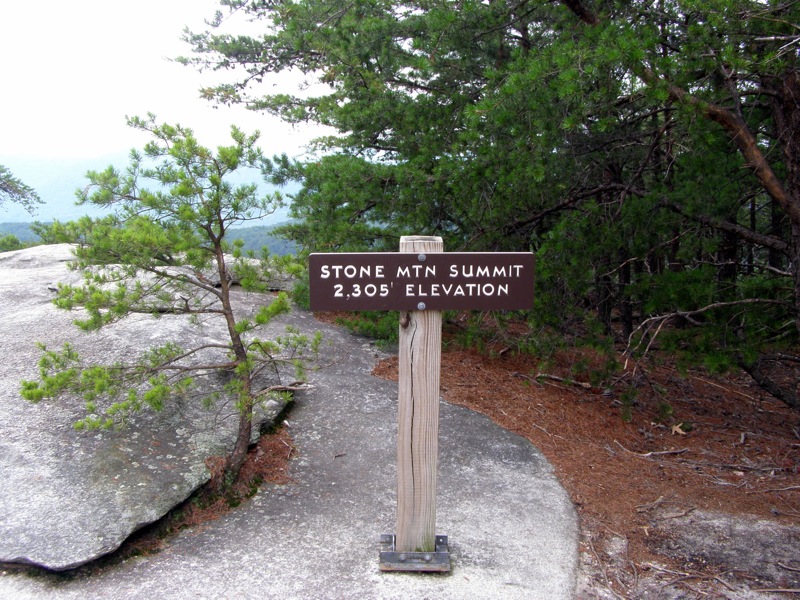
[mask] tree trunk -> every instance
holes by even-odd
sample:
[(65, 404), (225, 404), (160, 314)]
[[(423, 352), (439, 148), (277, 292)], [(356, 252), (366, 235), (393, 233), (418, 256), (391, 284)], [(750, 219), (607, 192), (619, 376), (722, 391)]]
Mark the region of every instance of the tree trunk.
[[(717, 260), (719, 264), (717, 276), (717, 285), (719, 297), (726, 302), (734, 299), (736, 295), (735, 291), (738, 272), (739, 236), (733, 232), (728, 230), (724, 230), (720, 232), (721, 240), (720, 247), (717, 252)], [(735, 223), (734, 219), (729, 219), (729, 221)]]
[(789, 248), (789, 260), (791, 264), (791, 271), (793, 279), (793, 286), (795, 302), (795, 326), (798, 332), (800, 332), (800, 224), (792, 223), (792, 229), (791, 242)]
[(248, 408), (241, 410), (236, 442), (232, 451), (228, 458), (225, 473), (225, 484), (233, 482), (238, 475), (246, 459), (250, 444), (252, 433), (252, 402), (250, 402)]
[[(778, 100), (773, 103), (773, 118), (776, 124), (777, 136), (783, 151), (786, 176), (786, 195), (793, 206), (800, 207), (800, 73), (791, 70), (783, 79), (779, 88)], [(796, 311), (795, 318), (796, 329), (800, 332), (800, 218), (795, 218), (794, 214), (786, 211), (789, 216), (791, 231), (789, 258), (793, 279)], [(785, 208), (781, 203), (781, 208)]]
[[(611, 275), (602, 275), (595, 284), (598, 296), (598, 304), (597, 309), (600, 320), (603, 325), (605, 333), (609, 336), (612, 332), (612, 312), (615, 301), (614, 287)], [(603, 261), (603, 267), (607, 266), (607, 261)]]
[(227, 485), (235, 480), (245, 461), (250, 444), (252, 429), (253, 406), (252, 383), (249, 371), (245, 369), (248, 361), (248, 355), (247, 350), (237, 329), (231, 300), (230, 287), (227, 270), (221, 245), (217, 245), (216, 252), (217, 269), (220, 280), (220, 295), (223, 313), (225, 317), (232, 349), (235, 357), (236, 370), (234, 374), (240, 385), (237, 405), (240, 411), (240, 417), (236, 441), (233, 449), (227, 459), (224, 476), (223, 485)]
[(631, 282), (631, 268), (630, 259), (626, 248), (622, 248), (620, 259), (622, 263), (619, 276), (619, 291), (620, 313), (622, 325), (622, 334), (624, 339), (628, 339), (633, 331), (633, 307), (627, 292)]
[[(787, 231), (786, 220), (785, 214), (777, 203), (771, 199), (770, 202), (770, 222), (769, 235), (784, 240), (791, 236)], [(768, 247), (768, 265), (774, 269), (781, 270), (786, 267), (786, 255), (777, 248)]]
[(749, 362), (740, 357), (739, 362), (740, 367), (751, 376), (754, 381), (764, 390), (790, 407), (794, 409), (800, 409), (800, 402), (796, 390), (790, 386), (786, 386), (782, 387), (764, 373), (761, 368), (760, 360)]

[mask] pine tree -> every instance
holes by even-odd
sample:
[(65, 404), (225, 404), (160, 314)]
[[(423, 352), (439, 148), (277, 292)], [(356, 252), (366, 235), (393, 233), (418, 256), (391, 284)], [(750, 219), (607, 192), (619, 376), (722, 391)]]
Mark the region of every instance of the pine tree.
[[(231, 298), (234, 282), (249, 290), (265, 292), (269, 277), (280, 265), (265, 251), (260, 258), (244, 256), (225, 242), (232, 225), (260, 218), (273, 211), (280, 198), (275, 195), (259, 196), (257, 184), (231, 184), (231, 176), (244, 168), (267, 169), (268, 162), (256, 146), (259, 134), (247, 135), (234, 127), (230, 133), (234, 144), (210, 150), (200, 145), (190, 129), (157, 123), (153, 114), (146, 119), (132, 118), (128, 124), (153, 136), (142, 152), (132, 151), (130, 163), (124, 173), (112, 167), (88, 174), (89, 185), (79, 193), (79, 201), (113, 210), (112, 216), (49, 226), (47, 234), (51, 239), (76, 243), (73, 267), (85, 273), (82, 285), (60, 285), (55, 303), (61, 309), (83, 309), (85, 316), (75, 321), (83, 330), (96, 330), (135, 313), (147, 313), (163, 319), (175, 315), (221, 319), (225, 324), (229, 340), (184, 349), (171, 341), (145, 351), (131, 364), (86, 364), (69, 344), (57, 351), (43, 348), (39, 381), (23, 381), (22, 393), (31, 402), (66, 394), (83, 396), (88, 414), (76, 424), (80, 428), (110, 427), (123, 424), (132, 413), (143, 409), (160, 410), (169, 400), (184, 395), (198, 396), (210, 402), (224, 394), (235, 399), (240, 415), (236, 442), (226, 464), (227, 481), (235, 477), (244, 462), (251, 438), (254, 407), (271, 394), (290, 391), (298, 385), (282, 383), (288, 365), (293, 380), (303, 380), (304, 358), (312, 355), (318, 343), (292, 329), (278, 339), (259, 339), (258, 330), (291, 307), (285, 292), (261, 306), (250, 319), (238, 316)], [(221, 390), (213, 383), (228, 380)]]

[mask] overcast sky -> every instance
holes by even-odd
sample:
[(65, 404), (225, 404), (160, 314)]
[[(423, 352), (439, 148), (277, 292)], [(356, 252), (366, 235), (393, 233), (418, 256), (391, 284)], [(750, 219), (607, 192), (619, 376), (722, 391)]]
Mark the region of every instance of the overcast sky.
[(301, 134), (263, 115), (255, 115), (241, 107), (214, 109), (210, 103), (199, 98), (198, 88), (210, 82), (215, 75), (200, 75), (191, 68), (167, 61), (172, 57), (189, 54), (189, 46), (179, 40), (185, 25), (196, 31), (204, 29), (204, 19), (211, 18), (219, 4), (214, 0), (139, 0), (132, 2), (101, 0), (38, 0), (31, 2), (7, 2), (0, 11), (0, 120), (0, 156), (51, 157), (81, 158), (105, 155), (129, 147), (143, 139), (127, 129), (124, 116), (155, 112), (159, 119), (192, 127), (203, 141), (210, 136), (214, 138), (227, 134), (231, 122), (250, 130), (258, 128), (276, 153), (280, 140), (298, 146)]
[[(198, 74), (194, 69), (171, 62), (167, 59), (189, 54), (190, 47), (179, 40), (185, 25), (196, 31), (205, 29), (204, 20), (212, 17), (219, 4), (214, 0), (139, 0), (135, 2), (104, 0), (37, 0), (29, 2), (4, 2), (0, 12), (0, 162), (15, 172), (15, 167), (36, 158), (63, 162), (119, 155), (146, 142), (148, 137), (125, 126), (125, 117), (154, 112), (160, 120), (193, 128), (201, 144), (212, 147), (227, 142), (231, 123), (249, 132), (258, 129), (262, 132), (261, 145), (267, 155), (286, 152), (294, 157), (315, 133), (308, 129), (294, 129), (269, 116), (253, 113), (241, 107), (218, 107), (199, 98), (198, 88), (213, 81), (214, 74)], [(37, 189), (27, 172), (25, 182)]]

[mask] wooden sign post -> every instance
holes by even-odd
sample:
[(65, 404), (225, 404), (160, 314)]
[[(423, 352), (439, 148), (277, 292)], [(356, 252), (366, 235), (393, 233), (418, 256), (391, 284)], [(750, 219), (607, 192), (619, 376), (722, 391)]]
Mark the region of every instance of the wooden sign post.
[[(441, 310), (423, 310), (403, 311), (400, 318), (399, 345), (397, 478), (397, 525), (394, 551), (401, 553), (414, 552), (431, 553), (436, 551), (435, 535), (440, 373), (441, 357)], [(417, 253), (418, 258), (443, 251), (442, 238), (402, 237), (399, 251)]]
[(531, 309), (533, 304), (534, 258), (531, 253), (443, 253), (443, 243), (440, 237), (406, 236), (400, 239), (400, 253), (367, 253), (311, 254), (309, 264), (311, 310), (400, 310), (399, 351), (397, 477), (397, 533), (381, 535), (380, 569), (386, 571), (422, 571), (445, 572), (451, 570), (446, 536), (435, 534), (442, 309)]

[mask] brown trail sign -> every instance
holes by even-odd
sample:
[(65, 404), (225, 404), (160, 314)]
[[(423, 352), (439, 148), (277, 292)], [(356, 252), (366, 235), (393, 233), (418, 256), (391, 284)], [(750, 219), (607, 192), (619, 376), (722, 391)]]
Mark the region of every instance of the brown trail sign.
[(424, 250), (403, 250), (399, 253), (347, 253), (311, 254), (309, 263), (310, 269), (311, 308), (316, 311), (419, 310), (420, 304), (425, 304), (423, 310), (463, 310), (532, 309), (534, 258), (531, 253), (446, 253), (428, 249)]
[(399, 351), (397, 481), (397, 534), (382, 535), (379, 565), (383, 571), (450, 571), (450, 562), (446, 536), (435, 534), (441, 340), (441, 310), (519, 310), (533, 308), (534, 256), (530, 253), (444, 253), (440, 237), (406, 236), (400, 239), (400, 253), (346, 253), (312, 254), (309, 261), (311, 310), (318, 311), (400, 310)]

